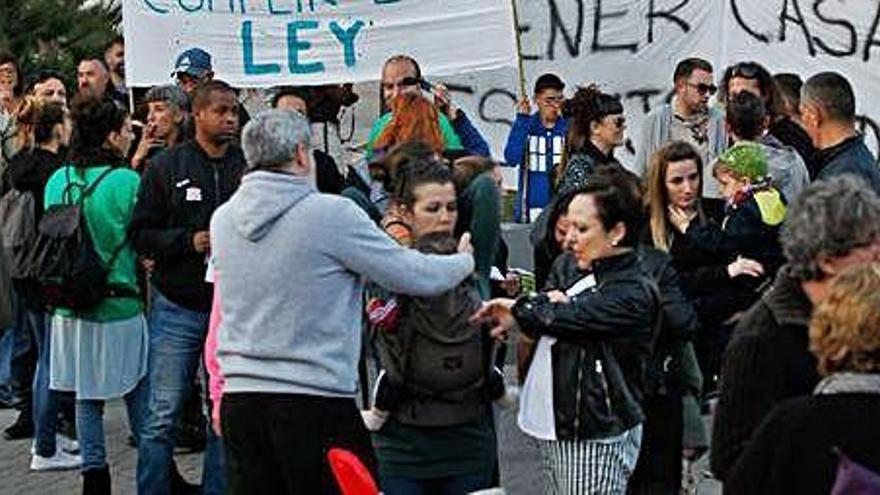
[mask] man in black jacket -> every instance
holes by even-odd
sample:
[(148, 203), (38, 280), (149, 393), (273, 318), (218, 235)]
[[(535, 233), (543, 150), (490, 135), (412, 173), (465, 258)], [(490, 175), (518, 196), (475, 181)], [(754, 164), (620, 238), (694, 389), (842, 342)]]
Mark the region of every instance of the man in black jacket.
[(853, 174), (862, 177), (874, 191), (880, 194), (880, 170), (876, 159), (864, 143), (864, 138), (855, 129), (855, 97), (852, 87), (845, 77), (835, 72), (825, 72), (813, 76), (807, 80), (802, 90), (801, 103), (801, 111), (803, 123), (817, 150), (818, 180), (843, 174)]
[[(156, 261), (151, 280), (153, 287), (150, 315), (150, 407), (141, 436), (138, 465), (138, 493), (165, 494), (170, 492), (174, 423), (189, 392), (203, 350), (212, 298), (212, 286), (204, 281), (211, 249), (208, 228), (213, 211), (232, 195), (237, 188), (245, 167), (242, 151), (232, 143), (238, 132), (238, 104), (234, 89), (222, 81), (212, 80), (204, 83), (195, 91), (192, 103), (195, 137), (156, 157), (144, 173), (131, 224), (132, 240), (138, 253)], [(204, 486), (206, 492), (222, 491), (222, 471), (209, 434), (209, 446), (205, 455)]]
[(790, 207), (781, 240), (788, 264), (781, 268), (772, 287), (748, 311), (738, 324), (725, 354), (721, 372), (720, 395), (713, 425), (711, 468), (716, 478), (723, 480), (739, 457), (759, 424), (777, 403), (787, 398), (810, 394), (819, 380), (815, 359), (808, 349), (808, 326), (813, 306), (822, 301), (835, 277), (849, 266), (880, 259), (880, 198), (857, 177), (843, 176), (820, 181), (807, 189)]

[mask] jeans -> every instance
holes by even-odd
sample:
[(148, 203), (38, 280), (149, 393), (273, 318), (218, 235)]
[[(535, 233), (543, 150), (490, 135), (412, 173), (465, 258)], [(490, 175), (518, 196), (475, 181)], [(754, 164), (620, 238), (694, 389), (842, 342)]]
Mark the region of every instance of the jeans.
[(35, 453), (44, 457), (50, 457), (55, 454), (56, 444), (55, 436), (57, 429), (59, 406), (59, 393), (49, 389), (50, 375), (49, 369), (50, 363), (50, 348), (51, 316), (39, 310), (28, 310), (28, 317), (33, 339), (36, 344), (38, 357), (33, 386), (32, 398), (35, 433)]
[(433, 479), (419, 479), (400, 477), (387, 477), (382, 480), (382, 490), (385, 495), (461, 495), (485, 489), (491, 486), (491, 476), (484, 473), (472, 474)]
[(27, 307), (22, 299), (16, 291), (12, 289), (13, 319), (12, 326), (7, 329), (0, 338), (0, 383), (6, 386), (5, 390), (0, 391), (0, 399), (6, 402), (23, 401), (23, 407), (29, 407), (31, 388), (34, 376), (34, 366), (36, 358), (36, 351), (31, 337), (32, 333), (29, 327), (30, 323), (27, 316)]
[[(82, 461), (81, 471), (85, 471), (101, 469), (107, 466), (103, 423), (104, 401), (100, 400), (76, 400), (76, 423)], [(138, 426), (142, 425), (146, 410), (149, 390), (145, 378), (134, 389), (124, 396), (130, 423)]]
[[(209, 314), (190, 310), (171, 302), (159, 292), (154, 290), (149, 322), (150, 342), (149, 365), (149, 383), (150, 393), (148, 417), (143, 425), (139, 445), (137, 475), (138, 493), (162, 495), (170, 493), (170, 474), (173, 461), (174, 440), (173, 436), (174, 426), (192, 386), (201, 358), (208, 325)], [(211, 448), (210, 441), (204, 454), (203, 485), (204, 491), (219, 493), (223, 491), (222, 469), (216, 467), (223, 461), (217, 457), (220, 448)]]
[(325, 456), (330, 447), (339, 447), (352, 451), (368, 468), (375, 467), (375, 458), (369, 437), (353, 398), (336, 398), (291, 394), (251, 393), (226, 393), (223, 398), (221, 409), (222, 424), (228, 476), (228, 493), (232, 495), (269, 494), (335, 494), (339, 492)]

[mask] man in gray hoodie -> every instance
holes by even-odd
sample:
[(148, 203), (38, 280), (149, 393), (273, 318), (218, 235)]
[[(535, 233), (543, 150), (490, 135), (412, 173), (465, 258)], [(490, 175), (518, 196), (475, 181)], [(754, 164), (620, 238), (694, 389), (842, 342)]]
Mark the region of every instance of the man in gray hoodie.
[(365, 280), (370, 280), (396, 293), (420, 296), (435, 295), (451, 289), (474, 271), (469, 240), (464, 236), (457, 255), (426, 255), (396, 244), (349, 199), (319, 193), (315, 187), (308, 121), (293, 112), (271, 110), (258, 115), (244, 129), (242, 142), (249, 169), (235, 195), (216, 212), (210, 224), (222, 318), (218, 333), (217, 355), (225, 381), (221, 415), (227, 457), (229, 493), (334, 493), (335, 487), (324, 456), (330, 446), (346, 447), (368, 461), (372, 458), (370, 442), (355, 403), (358, 358), (361, 347), (362, 296)]

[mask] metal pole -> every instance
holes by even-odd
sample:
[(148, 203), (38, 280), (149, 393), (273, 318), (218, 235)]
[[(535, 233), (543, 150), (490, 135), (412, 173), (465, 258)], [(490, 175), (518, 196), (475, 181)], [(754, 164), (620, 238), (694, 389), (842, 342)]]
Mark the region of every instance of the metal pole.
[[(516, 47), (519, 92), (520, 100), (528, 97), (526, 89), (526, 83), (523, 59), (522, 54), (522, 46), (521, 33), (519, 29), (519, 18), (516, 0), (511, 0)], [(520, 173), (521, 175), (520, 185), (522, 189), (520, 192), (520, 197), (521, 218), (527, 224), (530, 220), (528, 201), (529, 175), (529, 162), (530, 154), (528, 136)]]

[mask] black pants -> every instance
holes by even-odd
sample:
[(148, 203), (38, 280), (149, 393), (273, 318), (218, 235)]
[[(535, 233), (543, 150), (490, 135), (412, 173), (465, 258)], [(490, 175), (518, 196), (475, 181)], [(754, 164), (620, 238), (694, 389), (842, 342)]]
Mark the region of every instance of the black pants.
[(230, 393), (223, 396), (221, 415), (228, 474), (228, 493), (233, 495), (262, 493), (281, 494), (332, 494), (339, 493), (326, 459), (326, 452), (333, 447), (340, 447), (353, 451), (375, 475), (375, 459), (369, 437), (354, 400), (290, 394)]
[(632, 495), (675, 495), (680, 492), (681, 484), (682, 461), (683, 405), (681, 393), (675, 389), (670, 389), (669, 394), (647, 398), (642, 405), (646, 418), (643, 428), (643, 437), (638, 461), (634, 472), (630, 479), (627, 494)]

